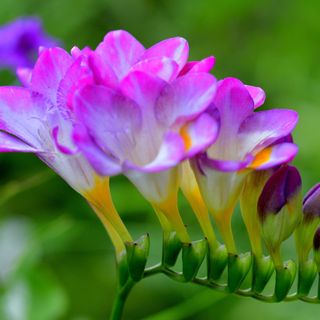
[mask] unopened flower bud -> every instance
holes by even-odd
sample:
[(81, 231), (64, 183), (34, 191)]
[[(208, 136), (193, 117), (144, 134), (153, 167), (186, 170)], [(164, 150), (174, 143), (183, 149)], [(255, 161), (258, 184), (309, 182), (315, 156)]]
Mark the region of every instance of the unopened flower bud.
[(303, 201), (303, 219), (300, 224), (296, 231), (296, 244), (299, 258), (300, 262), (306, 261), (309, 253), (312, 247), (312, 243), (315, 232), (320, 223), (320, 184), (317, 184), (307, 193)]
[(316, 264), (318, 269), (318, 272), (320, 272), (320, 226), (315, 233), (314, 236), (313, 240), (314, 258)]
[(309, 191), (306, 195), (303, 201), (303, 210), (305, 218), (309, 220), (312, 220), (320, 217), (320, 183), (319, 183), (309, 190)]
[(289, 237), (300, 222), (302, 214), (301, 187), (301, 178), (297, 168), (290, 166), (284, 166), (275, 172), (268, 180), (262, 192), (258, 201), (258, 214), (260, 219), (263, 238), (270, 253), (277, 262), (280, 263), (279, 248), (281, 243)]

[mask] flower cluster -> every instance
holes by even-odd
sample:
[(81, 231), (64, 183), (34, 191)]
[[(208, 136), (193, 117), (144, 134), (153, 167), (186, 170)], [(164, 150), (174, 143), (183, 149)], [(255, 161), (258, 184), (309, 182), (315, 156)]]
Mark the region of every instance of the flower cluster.
[[(257, 110), (264, 102), (266, 93), (260, 88), (246, 85), (236, 78), (217, 80), (210, 72), (215, 62), (214, 56), (198, 61), (188, 61), (188, 43), (180, 37), (168, 39), (146, 48), (126, 31), (109, 32), (96, 49), (74, 47), (70, 53), (58, 47), (42, 48), (34, 67), (19, 73), (23, 87), (0, 87), (0, 151), (5, 152), (32, 152), (54, 170), (88, 201), (106, 227), (118, 253), (122, 252), (127, 242), (131, 242), (132, 238), (113, 205), (109, 190), (109, 177), (123, 173), (152, 205), (166, 235), (175, 233), (181, 243), (192, 243), (178, 208), (177, 194), (180, 188), (193, 209), (205, 236), (214, 260), (221, 247), (211, 224), (209, 212), (214, 219), (228, 254), (238, 256), (231, 225), (232, 216), (239, 199), (243, 217), (256, 261), (257, 273), (267, 281), (269, 274), (262, 265), (263, 258), (262, 239), (278, 270), (284, 271), (280, 251), (280, 244), (295, 231), (299, 262), (306, 263), (313, 244), (319, 252), (320, 192), (319, 184), (307, 194), (302, 206), (300, 173), (289, 164), (299, 150), (290, 136), (298, 121), (297, 112), (287, 109)], [(282, 297), (284, 284), (279, 284), (278, 299)], [(261, 282), (255, 284), (258, 291), (264, 286)]]

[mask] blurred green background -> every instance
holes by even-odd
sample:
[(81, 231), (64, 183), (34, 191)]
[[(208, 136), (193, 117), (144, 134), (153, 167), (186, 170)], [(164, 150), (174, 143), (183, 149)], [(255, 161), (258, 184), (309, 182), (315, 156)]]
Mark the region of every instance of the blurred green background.
[[(0, 25), (21, 16), (38, 14), (43, 20), (46, 30), (52, 35), (62, 40), (68, 50), (74, 45), (95, 47), (107, 31), (120, 28), (128, 30), (147, 46), (165, 38), (180, 35), (189, 41), (192, 59), (199, 59), (212, 54), (218, 59), (213, 73), (219, 78), (236, 76), (246, 83), (263, 87), (267, 94), (266, 106), (294, 108), (300, 112), (300, 122), (294, 136), (300, 147), (300, 152), (295, 162), (302, 172), (305, 191), (320, 179), (320, 135), (319, 131), (320, 109), (320, 18), (320, 2), (316, 0), (216, 1), (210, 0), (22, 0), (0, 0)], [(115, 271), (111, 244), (101, 224), (88, 207), (84, 200), (32, 155), (1, 154), (0, 162), (0, 320), (41, 320), (58, 319), (79, 320), (106, 319), (110, 311), (115, 289)], [(240, 316), (244, 319), (319, 319), (320, 306), (300, 302), (275, 304), (269, 305), (246, 298), (222, 294), (189, 285), (176, 284), (161, 275), (142, 281), (133, 291), (126, 306), (125, 319), (141, 319), (159, 313), (154, 319), (196, 319), (200, 320), (209, 319), (233, 320)], [(150, 231), (152, 244), (151, 261), (155, 262), (160, 254), (161, 231), (150, 207), (123, 177), (112, 179), (112, 191), (118, 208), (129, 229), (135, 237)], [(236, 237), (244, 249), (248, 248), (239, 214), (235, 214), (233, 223)], [(199, 228), (182, 198), (181, 205), (185, 220), (196, 237)], [(14, 80), (8, 72), (0, 72), (0, 84), (7, 84)], [(286, 244), (286, 254), (290, 254), (293, 246)]]

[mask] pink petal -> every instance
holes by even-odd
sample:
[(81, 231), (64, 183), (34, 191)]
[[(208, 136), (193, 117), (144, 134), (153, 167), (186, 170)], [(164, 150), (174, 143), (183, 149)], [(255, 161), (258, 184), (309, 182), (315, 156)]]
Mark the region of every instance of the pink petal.
[(181, 134), (185, 144), (187, 157), (192, 157), (198, 153), (203, 152), (216, 140), (218, 136), (219, 126), (216, 120), (209, 115), (205, 113), (201, 115), (196, 119), (192, 122), (185, 125), (180, 131), (180, 136)]
[(88, 62), (91, 69), (92, 70), (94, 79), (96, 84), (108, 86), (108, 87), (116, 89), (118, 86), (119, 81), (117, 76), (110, 65), (106, 62), (106, 60), (96, 53), (92, 53), (89, 57)]
[(93, 83), (93, 77), (91, 72), (83, 61), (87, 58), (83, 57), (79, 57), (71, 66), (66, 72), (57, 89), (57, 105), (63, 118), (68, 119), (73, 118), (73, 103), (75, 92), (86, 85)]
[(294, 158), (298, 152), (298, 148), (295, 144), (291, 143), (283, 143), (275, 145), (266, 148), (259, 152), (255, 157), (249, 167), (259, 170), (263, 170), (267, 169), (286, 163), (291, 162)]
[(137, 104), (133, 101), (123, 96), (108, 88), (94, 85), (88, 85), (79, 91), (75, 98), (75, 109), (76, 117), (86, 126), (89, 134), (99, 146), (99, 147), (108, 152), (121, 159), (125, 158), (128, 152), (135, 146), (136, 142), (134, 138), (141, 128), (141, 113)]
[(60, 48), (51, 48), (43, 50), (40, 56), (37, 61), (33, 70), (31, 82), (31, 88), (32, 90), (41, 94), (48, 99), (54, 104), (56, 102), (56, 98), (57, 90), (59, 86), (61, 80), (64, 76), (71, 65), (73, 61), (72, 57), (65, 51)]
[(245, 86), (248, 91), (254, 102), (254, 107), (255, 109), (259, 107), (264, 104), (266, 97), (264, 90), (258, 87), (246, 85), (247, 86)]
[(64, 141), (60, 141), (59, 132), (60, 131), (58, 126), (56, 127), (54, 127), (52, 131), (52, 136), (55, 144), (58, 150), (62, 153), (69, 155), (73, 155), (77, 153), (78, 151), (76, 147), (75, 149), (73, 145), (70, 146), (70, 143), (72, 141), (68, 141), (69, 143), (64, 143)]
[(139, 71), (131, 71), (122, 81), (120, 85), (121, 91), (128, 97), (136, 102), (140, 107), (143, 113), (146, 115), (151, 113), (154, 118), (154, 105), (159, 95), (162, 90), (167, 84), (165, 81), (150, 74)]
[(110, 32), (106, 35), (102, 43), (97, 47), (96, 52), (113, 70), (119, 80), (123, 78), (127, 73), (132, 66), (139, 61), (145, 50), (143, 46), (130, 34), (128, 32), (121, 30)]
[(187, 62), (183, 69), (181, 70), (180, 75), (181, 76), (186, 74), (190, 72), (204, 72), (206, 73), (211, 71), (215, 64), (215, 58), (212, 56), (211, 56), (199, 61), (197, 61)]
[(277, 140), (290, 134), (295, 127), (298, 121), (298, 113), (292, 110), (282, 109), (274, 109), (265, 111), (255, 112), (242, 123), (239, 132), (239, 147), (246, 152), (250, 152), (256, 149), (256, 152), (273, 143)]
[(176, 62), (175, 61), (165, 57), (158, 58), (157, 56), (157, 58), (153, 58), (145, 60), (143, 60), (134, 65), (131, 70), (138, 70), (142, 71), (146, 73), (149, 73), (162, 79), (168, 82), (169, 82), (176, 78), (178, 74), (178, 66)]
[(232, 136), (237, 132), (242, 122), (250, 115), (251, 115), (254, 109), (254, 105), (253, 100), (250, 95), (243, 83), (239, 80), (234, 78), (226, 78), (226, 79), (219, 81), (216, 95), (214, 99), (214, 104), (219, 111), (221, 124), (221, 131), (223, 135)]
[(185, 76), (177, 78), (172, 84), (164, 88), (157, 102), (155, 110), (158, 122), (165, 126), (171, 126), (171, 125), (185, 122), (194, 118), (206, 109), (214, 97), (216, 90), (216, 79), (211, 75), (204, 73), (192, 73)]
[(111, 176), (120, 173), (121, 167), (118, 161), (105, 153), (94, 141), (89, 135), (87, 131), (83, 126), (78, 125), (74, 127), (73, 138), (75, 143), (91, 165), (100, 175), (107, 176)]
[(43, 120), (45, 117), (46, 109), (46, 105), (42, 98), (39, 96), (32, 97), (28, 89), (18, 87), (0, 87), (0, 129), (15, 136), (36, 148), (40, 147), (41, 143), (38, 134), (43, 125)]
[(171, 38), (160, 42), (148, 49), (146, 51), (142, 57), (141, 60), (157, 57), (165, 57), (169, 58), (173, 60), (177, 63), (179, 67), (179, 71), (181, 71), (186, 63), (188, 58), (189, 50), (188, 44), (186, 40), (180, 37), (174, 37), (176, 38)]

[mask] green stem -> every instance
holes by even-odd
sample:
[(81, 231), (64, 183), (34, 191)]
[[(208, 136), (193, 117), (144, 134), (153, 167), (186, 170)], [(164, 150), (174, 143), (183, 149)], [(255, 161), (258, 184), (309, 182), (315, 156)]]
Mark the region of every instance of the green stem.
[[(161, 264), (157, 264), (153, 266), (146, 269), (144, 274), (144, 278), (150, 277), (150, 276), (158, 274), (163, 274), (173, 280), (179, 282), (186, 282), (181, 272), (177, 272)], [(277, 302), (276, 296), (272, 295), (264, 295), (254, 292), (251, 288), (246, 290), (239, 289), (234, 293), (240, 296), (250, 297), (263, 302), (272, 303)], [(213, 281), (210, 281), (206, 278), (201, 278), (197, 277), (191, 281), (192, 283), (215, 290), (221, 292), (226, 293), (230, 293), (229, 289), (227, 284), (220, 284)], [(295, 301), (299, 299), (307, 302), (312, 303), (319, 304), (320, 300), (316, 297), (300, 297), (296, 294), (292, 294), (285, 297), (283, 301)]]
[(123, 313), (126, 300), (135, 283), (135, 282), (130, 279), (129, 279), (125, 285), (117, 290), (117, 293), (112, 309), (110, 320), (121, 320), (122, 318)]

